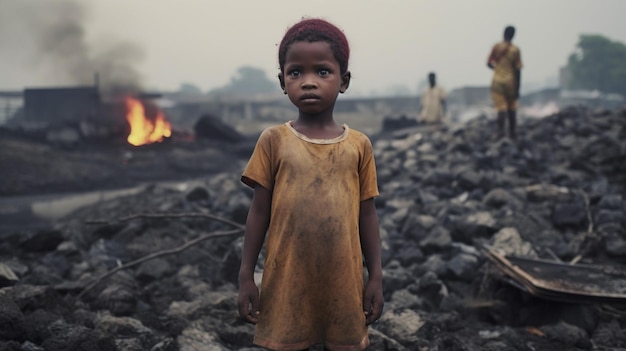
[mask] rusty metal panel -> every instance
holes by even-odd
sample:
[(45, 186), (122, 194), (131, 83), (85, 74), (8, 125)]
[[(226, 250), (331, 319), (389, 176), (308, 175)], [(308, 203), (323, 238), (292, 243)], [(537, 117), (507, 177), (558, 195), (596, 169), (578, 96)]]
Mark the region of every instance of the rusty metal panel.
[(531, 294), (540, 297), (559, 301), (576, 302), (605, 302), (626, 303), (626, 271), (623, 267), (577, 264), (575, 265), (545, 260), (503, 255), (492, 249), (486, 249), (487, 256), (501, 272), (513, 279), (518, 287), (522, 287)]

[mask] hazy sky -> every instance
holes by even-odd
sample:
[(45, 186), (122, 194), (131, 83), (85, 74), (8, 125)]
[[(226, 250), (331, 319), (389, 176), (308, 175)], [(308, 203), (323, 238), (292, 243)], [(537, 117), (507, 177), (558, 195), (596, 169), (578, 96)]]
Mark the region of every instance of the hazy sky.
[(429, 71), (436, 71), (441, 84), (450, 88), (471, 85), (487, 85), (491, 74), (484, 64), (492, 45), (501, 39), (504, 27), (510, 24), (517, 27), (515, 42), (521, 49), (523, 64), (523, 85), (540, 85), (556, 81), (559, 69), (575, 49), (579, 33), (601, 34), (626, 43), (626, 0), (395, 0), (379, 1), (357, 0), (317, 0), (313, 1), (277, 0), (242, 1), (184, 0), (74, 0), (85, 11), (77, 14), (67, 10), (51, 11), (49, 5), (69, 2), (58, 0), (0, 0), (0, 90), (19, 89), (28, 86), (64, 83), (50, 68), (71, 61), (72, 47), (56, 49), (55, 55), (68, 55), (68, 59), (50, 61), (35, 48), (34, 27), (58, 17), (72, 19), (81, 18), (88, 55), (112, 47), (107, 56), (120, 58), (140, 75), (142, 85), (148, 89), (175, 90), (184, 82), (193, 83), (204, 91), (227, 84), (239, 66), (250, 65), (264, 69), (272, 79), (277, 73), (277, 46), (287, 28), (303, 17), (322, 17), (336, 24), (344, 30), (351, 44), (351, 68), (353, 79), (349, 93), (356, 95), (382, 91), (396, 85), (404, 85), (414, 91)]

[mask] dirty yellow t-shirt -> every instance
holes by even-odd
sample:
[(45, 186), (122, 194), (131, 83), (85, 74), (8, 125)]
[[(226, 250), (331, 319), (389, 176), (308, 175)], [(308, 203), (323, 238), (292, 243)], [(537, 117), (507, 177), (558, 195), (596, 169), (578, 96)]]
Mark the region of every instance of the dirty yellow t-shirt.
[(324, 343), (330, 350), (363, 350), (369, 343), (362, 303), (363, 295), (363, 266), (359, 232), (359, 215), (360, 201), (378, 196), (376, 173), (371, 143), (364, 134), (350, 129), (344, 124), (344, 134), (334, 139), (310, 139), (299, 133), (288, 123), (266, 129), (260, 136), (254, 151), (242, 176), (242, 182), (253, 187), (259, 185), (272, 191), (271, 217), (266, 239), (266, 254), (260, 296), (260, 315), (255, 334), (254, 344), (276, 350), (292, 350), (303, 349), (318, 343)]

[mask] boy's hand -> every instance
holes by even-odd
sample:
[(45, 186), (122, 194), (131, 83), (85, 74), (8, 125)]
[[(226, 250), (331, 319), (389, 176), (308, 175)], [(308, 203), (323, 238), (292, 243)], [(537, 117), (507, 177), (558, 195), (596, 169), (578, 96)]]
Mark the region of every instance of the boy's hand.
[(382, 290), (382, 281), (378, 280), (368, 280), (367, 285), (366, 283), (363, 299), (363, 309), (366, 316), (366, 324), (368, 325), (373, 323), (380, 318), (383, 309), (384, 301)]
[(239, 314), (242, 319), (249, 323), (255, 324), (258, 322), (259, 310), (259, 292), (257, 287), (253, 279), (249, 279), (244, 281), (240, 281), (240, 284), (238, 298)]

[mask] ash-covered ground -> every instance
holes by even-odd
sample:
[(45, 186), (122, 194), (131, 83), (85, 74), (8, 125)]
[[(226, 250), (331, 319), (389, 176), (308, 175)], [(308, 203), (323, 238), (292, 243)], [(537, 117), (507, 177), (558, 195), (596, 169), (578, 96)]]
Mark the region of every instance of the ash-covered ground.
[[(462, 125), (437, 130), (426, 127), (393, 128), (393, 122), (372, 138), (377, 160), (381, 197), (377, 199), (383, 251), (385, 309), (380, 321), (370, 327), (371, 350), (626, 350), (626, 304), (618, 298), (626, 293), (626, 286), (618, 286), (613, 299), (562, 301), (537, 296), (505, 277), (484, 254), (487, 246), (507, 255), (579, 265), (610, 266), (616, 273), (616, 282), (626, 273), (626, 110), (592, 111), (571, 108), (545, 118), (523, 120), (519, 127), (518, 140), (492, 141), (493, 121), (479, 117)], [(117, 187), (165, 179), (196, 178), (195, 185), (184, 191), (154, 183), (136, 193), (84, 207), (42, 228), (14, 228), (3, 230), (0, 251), (0, 350), (255, 350), (251, 343), (254, 328), (237, 318), (236, 283), (244, 222), (252, 193), (238, 181), (250, 144), (217, 148), (204, 145), (154, 145), (128, 153), (123, 145), (105, 151), (87, 146), (66, 150), (17, 138), (2, 138), (0, 190), (3, 196)], [(258, 265), (259, 279), (263, 268), (262, 257)]]

